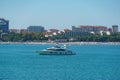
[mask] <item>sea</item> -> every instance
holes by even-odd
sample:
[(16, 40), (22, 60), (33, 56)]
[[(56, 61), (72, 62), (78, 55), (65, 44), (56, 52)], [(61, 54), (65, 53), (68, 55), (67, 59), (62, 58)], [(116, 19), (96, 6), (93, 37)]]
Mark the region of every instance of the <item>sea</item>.
[[(67, 44), (67, 48), (77, 54), (75, 55), (40, 55), (35, 51), (40, 50), (54, 46), (51, 44), (0, 44), (0, 80), (120, 80), (120, 45), (102, 44), (81, 44), (83, 45), (77, 44)], [(59, 44), (60, 46), (63, 44)]]

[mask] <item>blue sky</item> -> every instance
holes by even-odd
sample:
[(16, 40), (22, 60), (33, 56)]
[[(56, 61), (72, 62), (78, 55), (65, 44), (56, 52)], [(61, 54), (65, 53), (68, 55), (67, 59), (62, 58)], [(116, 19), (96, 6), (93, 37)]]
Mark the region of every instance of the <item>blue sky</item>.
[(41, 25), (45, 27), (47, 29), (54, 28), (58, 29), (71, 28), (72, 25), (78, 26), (79, 25), (101, 25), (110, 27), (115, 24), (118, 25), (120, 25), (120, 0), (0, 0), (0, 18), (4, 18), (9, 20), (10, 22), (10, 28), (17, 28), (19, 29), (26, 28), (31, 25)]

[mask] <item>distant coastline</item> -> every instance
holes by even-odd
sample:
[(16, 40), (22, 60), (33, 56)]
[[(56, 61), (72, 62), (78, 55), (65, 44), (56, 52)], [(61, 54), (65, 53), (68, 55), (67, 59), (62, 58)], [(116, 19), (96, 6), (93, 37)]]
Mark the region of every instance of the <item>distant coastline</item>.
[[(59, 44), (72, 44), (85, 45), (100, 45), (104, 44), (109, 45), (120, 45), (120, 42), (59, 42), (61, 43), (56, 42)], [(0, 42), (0, 44), (54, 44), (56, 43), (50, 42)]]

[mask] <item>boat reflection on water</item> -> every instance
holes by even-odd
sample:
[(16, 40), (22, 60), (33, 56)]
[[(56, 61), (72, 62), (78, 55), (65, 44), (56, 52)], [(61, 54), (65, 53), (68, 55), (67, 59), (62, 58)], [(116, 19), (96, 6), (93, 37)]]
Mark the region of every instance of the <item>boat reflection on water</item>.
[(37, 51), (35, 51), (41, 55), (75, 55), (75, 53), (73, 53), (70, 49), (69, 51), (66, 47), (66, 45), (65, 45), (61, 47), (56, 44), (53, 46), (53, 47), (42, 50)]

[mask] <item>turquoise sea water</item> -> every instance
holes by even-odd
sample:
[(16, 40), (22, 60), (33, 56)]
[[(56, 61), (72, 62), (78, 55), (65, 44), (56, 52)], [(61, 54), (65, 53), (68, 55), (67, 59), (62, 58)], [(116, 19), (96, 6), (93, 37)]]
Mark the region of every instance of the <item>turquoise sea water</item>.
[(19, 44), (0, 44), (0, 80), (120, 80), (120, 45), (68, 45), (67, 47), (71, 50), (76, 53), (76, 55), (62, 56), (56, 56), (58, 55), (53, 56), (45, 55), (39, 55), (34, 51), (39, 50), (53, 46), (49, 44), (43, 45), (39, 45)]

